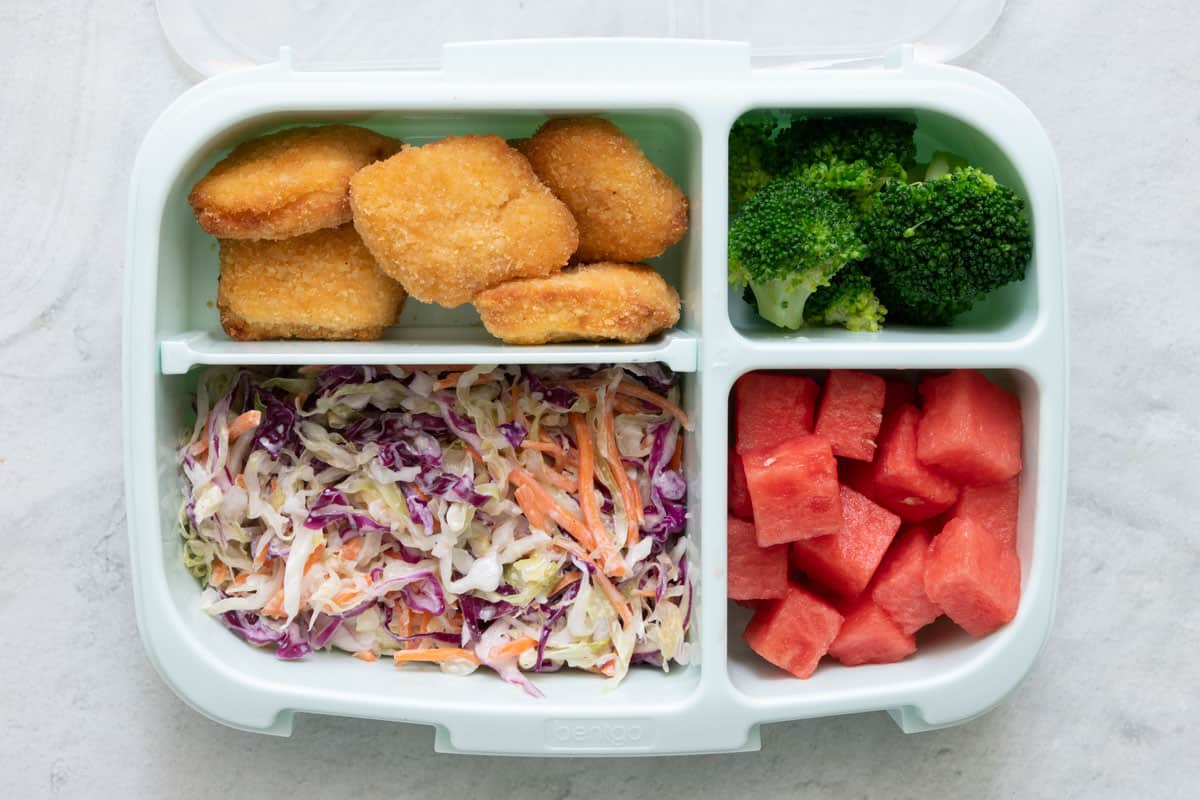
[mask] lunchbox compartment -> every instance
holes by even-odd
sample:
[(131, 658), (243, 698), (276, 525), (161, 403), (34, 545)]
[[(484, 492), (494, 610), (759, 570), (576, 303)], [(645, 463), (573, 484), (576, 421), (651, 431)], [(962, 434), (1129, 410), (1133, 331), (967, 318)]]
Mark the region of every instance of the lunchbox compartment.
[[(1053, 442), (1058, 423), (1042, 409), (1043, 386), (1040, 377), (1023, 369), (982, 369), (985, 376), (1020, 398), (1023, 423), (1017, 549), (1021, 561), (1022, 597), (1016, 618), (993, 634), (975, 640), (944, 617), (917, 633), (917, 652), (898, 663), (847, 667), (826, 656), (811, 679), (798, 680), (762, 659), (740, 637), (752, 612), (730, 601), (728, 605), (728, 667), (731, 684), (741, 694), (765, 704), (803, 704), (834, 697), (868, 708), (893, 708), (901, 703), (884, 701), (880, 698), (902, 698), (926, 691), (930, 685), (970, 686), (979, 691), (997, 690), (1006, 693), (1017, 681), (998, 687), (980, 687), (976, 684), (991, 664), (1007, 663), (1016, 657), (1013, 652), (1028, 638), (1026, 628), (1036, 628), (1043, 613), (1038, 595), (1053, 588), (1055, 564), (1051, 541), (1057, 534), (1050, 526), (1052, 502), (1043, 496), (1047, 485), (1042, 476), (1041, 441)], [(945, 370), (879, 370), (866, 368), (870, 372), (915, 383), (922, 377)], [(820, 379), (822, 372), (804, 370), (791, 372)]]
[[(836, 344), (922, 344), (960, 337), (983, 343), (1012, 340), (1028, 333), (1039, 317), (1038, 274), (1038, 251), (1035, 226), (1035, 248), (1024, 280), (995, 290), (947, 327), (923, 327), (885, 322), (879, 333), (854, 332), (839, 328), (815, 327), (792, 331), (779, 328), (762, 319), (743, 298), (743, 288), (731, 286), (728, 291), (729, 322), (740, 335), (753, 340), (821, 340)], [(916, 124), (917, 162), (927, 162), (934, 152), (945, 151), (961, 156), (969, 163), (992, 174), (1026, 201), (1026, 215), (1036, 222), (1036, 210), (1023, 176), (1011, 157), (1000, 144), (964, 119), (930, 108), (903, 108), (853, 109), (789, 107), (785, 109), (756, 108), (746, 113), (779, 110), (801, 117), (817, 118), (846, 116), (900, 119)]]
[[(538, 112), (405, 110), (366, 112), (272, 112), (239, 121), (182, 155), (164, 205), (159, 240), (157, 319), (164, 371), (180, 372), (197, 363), (298, 363), (296, 353), (303, 350), (314, 361), (326, 353), (343, 364), (351, 351), (379, 363), (395, 360), (398, 346), (416, 345), (426, 350), (465, 348), (500, 349), (505, 345), (485, 332), (472, 305), (449, 309), (408, 299), (398, 323), (386, 331), (382, 341), (362, 343), (314, 342), (234, 342), (222, 332), (216, 305), (219, 264), (217, 240), (199, 228), (187, 200), (191, 187), (237, 144), (263, 134), (298, 125), (356, 124), (419, 146), (448, 136), (491, 133), (512, 139), (530, 136), (548, 117)], [(613, 349), (610, 361), (664, 360), (676, 368), (689, 368), (699, 327), (697, 309), (700, 290), (700, 216), (693, 208), (688, 234), (651, 263), (682, 296), (681, 320), (674, 328), (640, 345), (604, 345)], [(695, 199), (700, 185), (700, 134), (696, 123), (687, 115), (672, 109), (638, 109), (603, 114), (639, 143), (647, 156)], [(541, 359), (568, 360), (562, 355), (543, 355)], [(572, 347), (596, 348), (585, 344)]]
[[(144, 545), (154, 552), (153, 578), (161, 581), (166, 604), (152, 611), (166, 621), (169, 640), (147, 641), (147, 648), (184, 699), (198, 696), (198, 686), (216, 682), (230, 699), (245, 691), (260, 694), (282, 712), (343, 713), (347, 706), (363, 717), (403, 717), (403, 709), (441, 708), (470, 713), (487, 709), (522, 715), (552, 713), (587, 714), (621, 712), (637, 716), (683, 703), (697, 690), (702, 672), (701, 602), (722, 603), (721, 592), (705, 600), (700, 578), (703, 563), (700, 536), (700, 476), (701, 428), (687, 435), (682, 466), (689, 483), (688, 568), (695, 587), (688, 665), (671, 664), (669, 672), (646, 665), (636, 665), (616, 688), (602, 677), (567, 668), (551, 673), (527, 673), (546, 698), (534, 700), (484, 667), (465, 677), (442, 673), (435, 667), (421, 665), (395, 668), (386, 657), (367, 665), (343, 651), (318, 651), (297, 662), (277, 660), (272, 648), (253, 648), (200, 607), (201, 587), (183, 565), (179, 518), (182, 493), (175, 455), (183, 434), (191, 430), (195, 417), (192, 402), (200, 368), (185, 374), (158, 377), (157, 462), (160, 536)], [(697, 375), (684, 373), (681, 377), (681, 407), (693, 418), (698, 417)], [(205, 707), (204, 712), (236, 726), (244, 725), (236, 708)]]

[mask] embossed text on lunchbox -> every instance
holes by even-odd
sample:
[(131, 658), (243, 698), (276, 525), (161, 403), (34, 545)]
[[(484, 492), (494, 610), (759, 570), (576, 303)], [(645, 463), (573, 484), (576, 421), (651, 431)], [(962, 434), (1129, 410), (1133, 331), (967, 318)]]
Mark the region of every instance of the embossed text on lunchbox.
[(550, 719), (545, 722), (545, 741), (548, 749), (619, 749), (634, 750), (652, 748), (655, 738), (655, 723), (649, 719)]

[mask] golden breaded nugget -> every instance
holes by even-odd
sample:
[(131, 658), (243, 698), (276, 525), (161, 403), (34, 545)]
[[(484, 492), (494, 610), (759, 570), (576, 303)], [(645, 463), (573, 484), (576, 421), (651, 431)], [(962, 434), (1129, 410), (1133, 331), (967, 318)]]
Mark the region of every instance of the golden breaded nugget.
[(241, 143), (196, 184), (188, 198), (200, 226), (215, 237), (231, 239), (281, 239), (341, 225), (352, 220), (348, 194), (350, 176), (363, 166), (396, 153), (402, 143), (364, 128), (342, 125), (289, 129)]
[(568, 209), (538, 180), (527, 160), (496, 135), (453, 137), (419, 147), (407, 147), (389, 159), (364, 168), (351, 179), (351, 200), (356, 228), (384, 271), (401, 282), (411, 297), (451, 308), (470, 301), (480, 291), (513, 278), (550, 275), (566, 265), (578, 242), (577, 226)]
[(575, 258), (582, 262), (601, 261), (636, 262), (658, 256), (683, 236), (688, 226), (688, 200), (680, 188), (644, 155), (638, 144), (607, 119), (589, 118), (555, 118), (542, 125), (532, 138), (519, 142), (520, 151), (526, 155), (540, 179), (568, 206), (579, 224), (580, 242)]
[(637, 343), (677, 322), (680, 314), (680, 297), (654, 269), (646, 265), (605, 262), (571, 267), (550, 277), (514, 280), (481, 292), (474, 301), (486, 330), (509, 344), (543, 344), (555, 342), (615, 340), (628, 343)]
[(223, 239), (220, 243), (220, 272), (217, 303), (223, 329), (232, 339), (253, 340), (282, 338), (376, 340), (398, 317), (406, 297), (400, 285), (381, 272), (351, 224), (345, 225), (279, 241)]

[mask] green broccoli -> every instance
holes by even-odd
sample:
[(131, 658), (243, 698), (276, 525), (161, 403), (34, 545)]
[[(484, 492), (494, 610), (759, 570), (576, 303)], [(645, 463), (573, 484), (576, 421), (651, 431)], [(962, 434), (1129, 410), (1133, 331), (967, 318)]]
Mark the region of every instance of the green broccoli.
[(868, 196), (889, 180), (905, 180), (907, 168), (915, 162), (914, 124), (892, 119), (850, 117), (793, 120), (786, 112), (760, 112), (744, 114), (732, 127), (729, 143), (729, 188), (732, 205), (744, 203), (774, 177), (795, 176), (822, 187), (850, 193), (860, 200)]
[(839, 117), (839, 118), (799, 120), (777, 134), (775, 142), (776, 160), (786, 166), (784, 170), (826, 188), (853, 193), (860, 201), (875, 192), (890, 180), (906, 181), (907, 169), (915, 163), (914, 124), (898, 120), (877, 118)]
[(729, 194), (733, 205), (743, 203), (779, 173), (774, 140), (782, 123), (778, 116), (767, 113), (757, 112), (744, 115), (736, 121), (730, 133), (729, 142)]
[(866, 250), (856, 230), (856, 216), (848, 201), (839, 194), (794, 178), (779, 178), (767, 184), (744, 204), (729, 225), (729, 274), (731, 283), (741, 286), (748, 285), (755, 295), (760, 316), (778, 326), (795, 330), (804, 325), (804, 306), (810, 295), (824, 285), (846, 264), (865, 257)]
[(804, 309), (805, 322), (810, 325), (835, 327), (840, 325), (851, 331), (866, 331), (875, 332), (881, 329), (887, 310), (877, 298), (870, 280), (857, 265), (849, 265), (835, 274), (828, 286), (820, 288), (809, 297)]
[(870, 252), (869, 273), (879, 299), (887, 306), (892, 321), (915, 324), (946, 325), (989, 292), (1008, 283), (1023, 279), (1032, 251), (1030, 225), (1023, 213), (1024, 203), (1019, 196), (976, 167), (956, 168), (934, 179), (912, 184), (889, 183), (873, 198), (859, 228)]

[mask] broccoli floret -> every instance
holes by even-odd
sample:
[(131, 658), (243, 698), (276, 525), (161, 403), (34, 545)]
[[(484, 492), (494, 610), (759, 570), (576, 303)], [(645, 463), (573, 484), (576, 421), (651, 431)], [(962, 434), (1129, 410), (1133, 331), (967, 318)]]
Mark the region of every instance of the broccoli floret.
[(755, 295), (759, 315), (781, 328), (798, 329), (804, 324), (804, 306), (810, 295), (820, 287), (828, 285), (832, 276), (846, 264), (864, 257), (866, 250), (856, 230), (856, 217), (847, 200), (839, 194), (794, 178), (780, 178), (770, 182), (751, 198), (731, 221), (729, 235), (729, 277), (734, 285), (748, 285)]
[(1023, 279), (1032, 251), (1030, 225), (1023, 213), (1024, 203), (1017, 195), (978, 168), (959, 168), (934, 179), (912, 184), (890, 183), (875, 196), (859, 228), (872, 256), (868, 270), (879, 299), (887, 306), (892, 321), (915, 324), (946, 325), (993, 289)]
[(746, 201), (778, 174), (780, 166), (778, 162), (774, 138), (782, 125), (787, 124), (777, 115), (762, 112), (743, 115), (734, 125), (729, 136), (729, 191), (732, 204), (737, 205)]
[(810, 325), (835, 327), (842, 326), (851, 331), (879, 331), (888, 310), (879, 302), (870, 280), (857, 265), (850, 265), (838, 272), (828, 286), (820, 288), (809, 297), (804, 309), (805, 322)]
[(775, 144), (777, 156), (781, 163), (788, 165), (787, 171), (826, 188), (853, 193), (860, 200), (875, 192), (889, 180), (906, 181), (907, 169), (915, 162), (914, 125), (900, 120), (873, 118), (841, 117), (829, 119), (811, 119), (796, 121), (789, 128), (779, 131)]
[(889, 180), (906, 180), (906, 168), (915, 163), (914, 124), (892, 119), (845, 117), (828, 119), (803, 119), (794, 121), (784, 112), (753, 112), (740, 118), (731, 130), (729, 156), (729, 188), (732, 205), (744, 203), (773, 178), (783, 176), (800, 177), (815, 185), (852, 194), (857, 201), (868, 197)]

